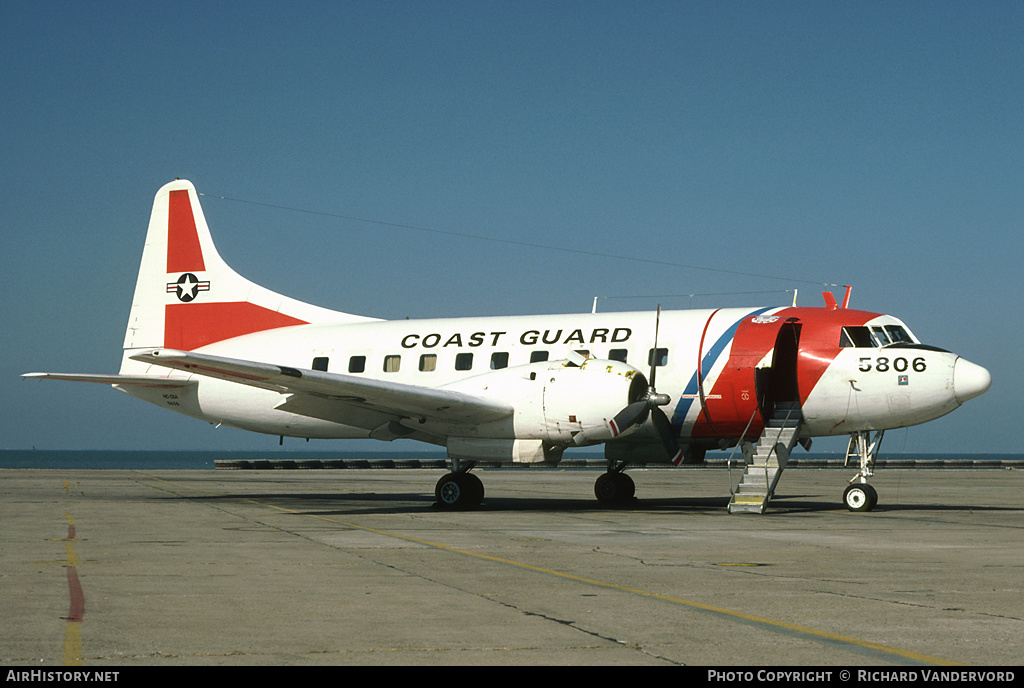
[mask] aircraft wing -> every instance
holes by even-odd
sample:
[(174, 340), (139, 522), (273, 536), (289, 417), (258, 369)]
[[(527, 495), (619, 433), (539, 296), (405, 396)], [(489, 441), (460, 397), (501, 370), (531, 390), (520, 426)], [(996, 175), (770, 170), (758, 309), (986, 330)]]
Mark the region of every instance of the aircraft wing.
[(502, 401), (439, 388), (431, 388), (340, 374), (168, 349), (154, 349), (130, 357), (135, 360), (240, 384), (292, 395), (279, 409), (320, 418), (323, 410), (340, 404), (367, 413), (366, 427), (373, 420), (374, 426), (384, 416), (403, 418), (408, 417), (463, 424), (478, 424), (502, 419), (513, 414), (513, 406)]

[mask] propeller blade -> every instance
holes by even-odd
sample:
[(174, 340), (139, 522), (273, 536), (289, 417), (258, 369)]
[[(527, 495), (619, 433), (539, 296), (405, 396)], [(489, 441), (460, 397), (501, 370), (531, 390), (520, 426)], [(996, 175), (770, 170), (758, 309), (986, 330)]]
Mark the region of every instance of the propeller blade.
[(646, 421), (650, 407), (646, 399), (629, 404), (617, 413), (613, 418), (602, 426), (589, 428), (578, 433), (573, 437), (574, 444), (580, 446), (593, 441), (608, 441), (629, 433), (641, 425)]
[(678, 463), (682, 453), (677, 441), (669, 420), (666, 414), (659, 408), (652, 409), (652, 421), (668, 457), (674, 463)]
[(641, 424), (645, 421), (651, 405), (645, 400), (641, 400), (628, 405), (611, 420), (614, 436), (618, 436), (629, 427)]
[(654, 338), (654, 342), (651, 359), (650, 387), (652, 394), (656, 388), (655, 386), (656, 372), (658, 357), (658, 337), (660, 325), (660, 318), (661, 308), (659, 303), (657, 308)]

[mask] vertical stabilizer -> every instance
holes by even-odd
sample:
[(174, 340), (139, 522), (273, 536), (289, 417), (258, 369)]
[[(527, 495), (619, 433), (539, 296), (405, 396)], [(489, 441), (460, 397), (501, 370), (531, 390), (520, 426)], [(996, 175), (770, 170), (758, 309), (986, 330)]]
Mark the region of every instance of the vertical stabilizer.
[(192, 350), (226, 339), (269, 329), (312, 323), (361, 321), (369, 319), (322, 308), (288, 298), (252, 283), (231, 269), (221, 258), (214, 245), (193, 183), (177, 179), (161, 188), (155, 197), (124, 343), (127, 362), (129, 350), (144, 348), (166, 348)]

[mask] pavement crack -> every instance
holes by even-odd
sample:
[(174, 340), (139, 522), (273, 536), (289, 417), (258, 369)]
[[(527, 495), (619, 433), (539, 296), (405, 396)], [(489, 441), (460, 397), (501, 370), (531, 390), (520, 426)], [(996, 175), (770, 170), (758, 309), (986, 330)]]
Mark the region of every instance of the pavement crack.
[(681, 666), (681, 663), (661, 655), (654, 653), (642, 646), (596, 632), (581, 625), (577, 621), (557, 617), (525, 608), (507, 601), (502, 600), (493, 595), (479, 592), (414, 571), (388, 563), (377, 560), (356, 551), (348, 550), (353, 555), (366, 560), (376, 565), (385, 567), (399, 573), (409, 576), (413, 576), (437, 586), (463, 594), (467, 594), (514, 611), (524, 616), (534, 617), (570, 628), (589, 637), (613, 644), (625, 650), (636, 652), (673, 665)]
[(1021, 621), (1022, 617), (994, 613), (953, 606), (944, 606), (940, 603), (928, 604), (898, 599), (889, 599), (825, 590), (818, 590), (819, 594), (880, 603), (915, 608), (939, 610), (951, 612), (961, 612), (984, 617)]

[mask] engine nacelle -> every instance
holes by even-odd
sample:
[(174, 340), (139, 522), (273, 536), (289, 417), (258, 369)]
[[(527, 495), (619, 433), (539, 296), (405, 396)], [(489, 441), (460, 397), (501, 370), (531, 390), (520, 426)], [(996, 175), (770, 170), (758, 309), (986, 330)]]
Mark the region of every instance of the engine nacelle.
[(648, 381), (641, 371), (623, 362), (601, 359), (588, 359), (579, 365), (567, 360), (539, 362), (491, 372), (463, 380), (449, 387), (473, 395), (497, 397), (512, 404), (515, 410), (510, 423), (502, 421), (469, 429), (450, 428), (445, 435), (463, 435), (468, 431), (475, 437), (533, 439), (556, 444), (569, 445), (576, 434), (586, 430), (605, 428), (615, 416), (628, 405), (644, 397), (648, 391)]

